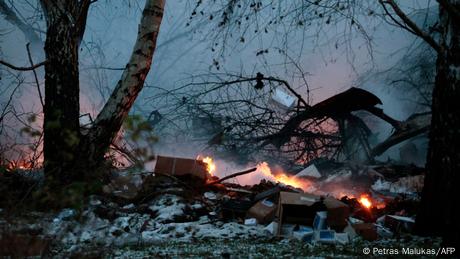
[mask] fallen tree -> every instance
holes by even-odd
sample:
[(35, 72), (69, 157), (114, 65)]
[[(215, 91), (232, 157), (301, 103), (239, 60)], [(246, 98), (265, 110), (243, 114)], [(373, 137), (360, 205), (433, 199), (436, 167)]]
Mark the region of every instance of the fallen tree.
[[(276, 153), (288, 163), (304, 163), (319, 157), (338, 158), (342, 160), (352, 159), (359, 152), (363, 153), (366, 160), (371, 161), (390, 147), (426, 131), (428, 114), (411, 116), (407, 121), (399, 121), (386, 114), (378, 105), (383, 103), (377, 96), (363, 89), (353, 87), (313, 105), (304, 100), (298, 90), (291, 87), (287, 81), (259, 74), (257, 76), (225, 75), (216, 75), (216, 80), (208, 79), (213, 76), (208, 75), (198, 82), (195, 77), (192, 83), (165, 93), (177, 100), (177, 105), (173, 107), (173, 117), (169, 116), (169, 121), (192, 121), (183, 126), (189, 134), (199, 130), (202, 134), (205, 127), (210, 129), (199, 137), (207, 140), (208, 147), (220, 152), (224, 152), (226, 157), (235, 156), (237, 160), (244, 161), (253, 155), (257, 156), (266, 153), (267, 159)], [(364, 119), (357, 112), (365, 112), (391, 125), (395, 133), (387, 140), (375, 146), (370, 145), (368, 139), (372, 133)], [(283, 91), (292, 101), (288, 107), (276, 100), (279, 91)], [(167, 117), (169, 112), (163, 110), (161, 114)], [(193, 124), (194, 118), (199, 118), (199, 123)], [(160, 94), (156, 98), (165, 96)]]

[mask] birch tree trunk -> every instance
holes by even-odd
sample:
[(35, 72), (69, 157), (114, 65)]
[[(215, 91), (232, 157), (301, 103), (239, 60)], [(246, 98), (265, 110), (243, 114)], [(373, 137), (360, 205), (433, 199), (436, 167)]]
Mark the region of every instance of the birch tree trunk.
[(163, 15), (164, 9), (164, 0), (147, 0), (143, 11), (136, 42), (133, 49), (130, 59), (123, 72), (121, 77), (116, 86), (109, 99), (96, 119), (94, 125), (85, 137), (81, 147), (81, 154), (83, 154), (90, 165), (97, 166), (104, 156), (122, 125), (139, 93), (142, 89), (146, 78), (151, 66)]
[(440, 5), (439, 18), (440, 16), (441, 42), (442, 50), (438, 52), (437, 65), (437, 72), (432, 101), (432, 116), (429, 147), (427, 161), (427, 170), (424, 189), (422, 195), (422, 206), (417, 218), (417, 228), (419, 233), (427, 235), (443, 235), (444, 245), (458, 248), (460, 232), (460, 219), (458, 198), (460, 197), (460, 104), (460, 21), (459, 13), (460, 5), (459, 1), (439, 1)]

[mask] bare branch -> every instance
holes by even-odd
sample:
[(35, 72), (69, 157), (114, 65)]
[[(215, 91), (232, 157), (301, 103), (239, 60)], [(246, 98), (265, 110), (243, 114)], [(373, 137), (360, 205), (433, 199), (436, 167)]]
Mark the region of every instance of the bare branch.
[(257, 168), (251, 168), (253, 169), (243, 170), (245, 171), (235, 173), (227, 176), (215, 181), (207, 183), (207, 185), (211, 185), (223, 182), (224, 181), (235, 177), (243, 175), (248, 174), (257, 170)]
[(401, 122), (395, 119), (384, 113), (382, 109), (380, 108), (374, 107), (371, 107), (364, 109), (371, 113), (385, 121), (392, 125), (396, 130), (399, 130), (401, 127)]
[(426, 42), (434, 49), (439, 53), (442, 52), (442, 48), (429, 34), (424, 31), (411, 20), (399, 7), (397, 3), (393, 0), (379, 0), (380, 3), (384, 8), (386, 10), (385, 4), (388, 4), (393, 10), (398, 17), (402, 20), (403, 24), (399, 23), (388, 11), (387, 13), (390, 17), (395, 22), (404, 29), (417, 36), (421, 38)]
[(34, 65), (33, 65), (29, 67), (19, 67), (11, 64), (2, 60), (0, 60), (0, 64), (5, 66), (14, 70), (23, 71), (28, 71), (33, 70), (46, 64), (47, 61), (43, 61)]
[(378, 156), (382, 154), (391, 147), (408, 139), (429, 131), (430, 127), (431, 119), (431, 113), (422, 113), (418, 114), (414, 114), (405, 121), (401, 122), (401, 128), (396, 130), (395, 132), (384, 141), (379, 144), (372, 149), (371, 154), (372, 157)]
[[(37, 74), (35, 70), (31, 70), (33, 71), (35, 81), (39, 96), (40, 102), (42, 106), (43, 109), (44, 105), (43, 99)], [(28, 55), (28, 58), (31, 66), (35, 66), (34, 65), (30, 50), (30, 44), (29, 42), (26, 46)]]

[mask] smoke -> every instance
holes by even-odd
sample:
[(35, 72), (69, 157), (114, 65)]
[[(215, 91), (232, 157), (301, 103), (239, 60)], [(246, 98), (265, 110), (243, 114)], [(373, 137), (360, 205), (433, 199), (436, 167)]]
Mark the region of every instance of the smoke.
[[(314, 23), (308, 26), (292, 29), (293, 33), (286, 39), (282, 39), (280, 31), (270, 31), (260, 36), (248, 37), (244, 43), (240, 43), (240, 36), (237, 32), (229, 42), (225, 54), (211, 51), (214, 42), (207, 38), (212, 28), (205, 19), (187, 26), (193, 3), (183, 1), (166, 1), (166, 7), (153, 64), (146, 82), (145, 88), (135, 103), (132, 113), (141, 114), (147, 117), (154, 109), (163, 112), (170, 103), (166, 100), (151, 99), (159, 93), (158, 88), (169, 90), (184, 84), (190, 76), (205, 71), (221, 71), (245, 74), (254, 74), (260, 71), (267, 75), (287, 79), (304, 97), (307, 93), (299, 79), (299, 67), (305, 72), (310, 90), (312, 105), (352, 86), (363, 87), (380, 97), (383, 101), (383, 109), (390, 115), (403, 120), (413, 111), (406, 109), (407, 100), (396, 98), (400, 93), (386, 91), (386, 81), (361, 81), (359, 77), (372, 71), (380, 71), (392, 66), (404, 56), (405, 51), (415, 39), (387, 24), (378, 22), (374, 19), (361, 17), (364, 29), (370, 33), (373, 49), (369, 47), (365, 39), (359, 37), (351, 38), (346, 42), (337, 36), (344, 32), (348, 25), (347, 19), (338, 24), (321, 27), (320, 39), (312, 37), (319, 29), (319, 25)], [(131, 52), (136, 37), (143, 1), (113, 0), (115, 1), (98, 1), (93, 4), (88, 15), (87, 27), (80, 51), (81, 103), (81, 114), (89, 113), (93, 119), (106, 101), (119, 78)], [(171, 130), (166, 129), (159, 132), (159, 141), (154, 147), (157, 153), (176, 156), (195, 157), (206, 150), (206, 139), (190, 139), (184, 136), (171, 136), (166, 133)], [(8, 30), (1, 40), (1, 58), (18, 65), (27, 64), (26, 40), (19, 30), (0, 17), (0, 27)], [(15, 95), (15, 106), (27, 111), (40, 114), (41, 110), (31, 72), (20, 74), (28, 84), (22, 87), (22, 92)], [(18, 5), (16, 9), (26, 17), (36, 13), (25, 5)], [(390, 133), (390, 128), (383, 124), (377, 128), (382, 139)], [(14, 79), (6, 79), (2, 70), (2, 92)], [(0, 100), (3, 106), (13, 89), (1, 93)], [(34, 20), (36, 26), (44, 31), (44, 19)], [(43, 90), (43, 68), (39, 72), (40, 84)], [(227, 164), (223, 167), (231, 171), (238, 168)], [(181, 121), (168, 121), (169, 125), (179, 125)], [(280, 47), (289, 51), (285, 54), (277, 51)], [(297, 63), (287, 61), (286, 55), (292, 57)], [(266, 49), (267, 53), (258, 56), (260, 49)], [(43, 57), (43, 52), (37, 52), (34, 58)], [(411, 4), (420, 7), (422, 3)]]

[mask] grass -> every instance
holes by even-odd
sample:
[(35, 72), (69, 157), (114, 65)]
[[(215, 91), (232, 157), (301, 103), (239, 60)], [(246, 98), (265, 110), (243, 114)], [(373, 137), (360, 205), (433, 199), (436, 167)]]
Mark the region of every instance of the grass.
[[(370, 254), (375, 256), (396, 257), (389, 254), (391, 248), (393, 252), (398, 251), (397, 257), (404, 257), (402, 248), (440, 248), (440, 241), (437, 239), (427, 239), (409, 236), (400, 239), (384, 240), (371, 242), (359, 240), (347, 245), (313, 245), (295, 240), (283, 240), (275, 238), (265, 240), (261, 239), (222, 240), (216, 239), (198, 240), (190, 242), (180, 242), (170, 241), (153, 245), (142, 245), (125, 247), (113, 251), (105, 256), (108, 258), (310, 258), (314, 257), (325, 258), (356, 258), (369, 257), (362, 252), (366, 248), (371, 249)], [(374, 248), (380, 248), (381, 255), (375, 251), (374, 255)], [(417, 255), (416, 258), (423, 258), (423, 256)], [(405, 257), (415, 257), (413, 255)]]

